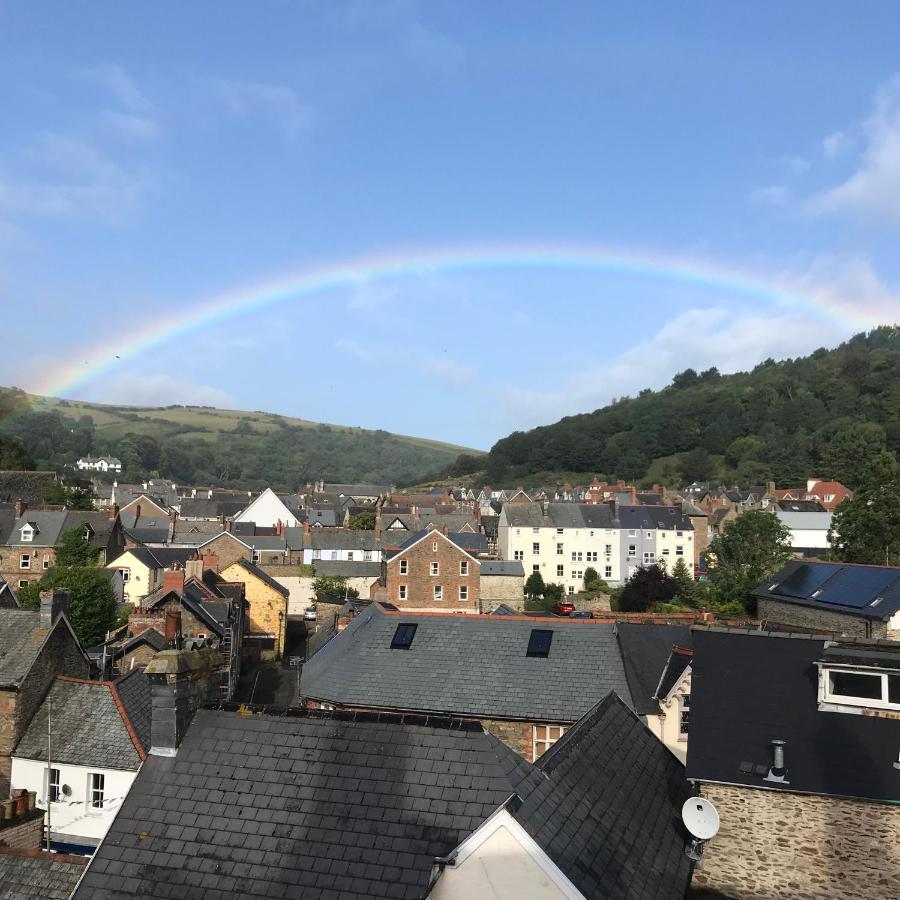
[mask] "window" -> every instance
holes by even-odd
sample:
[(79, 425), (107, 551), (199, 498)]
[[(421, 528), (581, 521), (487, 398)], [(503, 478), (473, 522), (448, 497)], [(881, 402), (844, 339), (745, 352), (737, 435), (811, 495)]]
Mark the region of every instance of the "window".
[(835, 499), (835, 495), (833, 494), (825, 494), (824, 496), (824, 500), (827, 504), (827, 502), (831, 502)]
[(579, 581), (583, 579), (583, 574), (582, 570), (574, 570), (574, 568), (571, 572), (571, 578), (575, 580), (579, 580)]
[(82, 538), (84, 542), (89, 542), (91, 537), (91, 533), (90, 529), (86, 527), (83, 534), (83, 538)]
[(331, 559), (334, 560), (338, 560), (339, 558), (339, 551), (335, 550), (331, 551)]
[(121, 569), (122, 576), (123, 580), (123, 583), (128, 583), (131, 578), (131, 574), (129, 569)]
[(643, 560), (645, 564), (655, 562), (655, 553), (652, 551), (645, 551), (643, 554)]
[(398, 625), (396, 629), (390, 645), (390, 649), (409, 649), (414, 638), (417, 628), (417, 624), (413, 623), (403, 623)]
[(533, 542), (532, 547), (532, 555), (540, 555), (540, 546), (539, 542)]
[(469, 572), (468, 561), (462, 560), (464, 561), (460, 561), (459, 568), (459, 574), (463, 577), (468, 576)]
[(439, 562), (430, 562), (430, 576), (439, 576)]
[[(256, 564), (260, 563), (260, 551), (255, 549), (251, 549), (251, 563)], [(333, 554), (332, 558), (336, 558)]]
[(459, 598), (460, 602), (467, 602), (468, 598), (468, 587), (465, 585), (460, 585), (459, 588)]
[(565, 726), (557, 725), (532, 725), (533, 739), (533, 761), (538, 759), (544, 753), (565, 733)]
[(553, 631), (544, 629), (533, 629), (530, 634), (526, 656), (544, 658), (548, 657), (553, 636)]
[(684, 556), (684, 549), (683, 545), (676, 545), (676, 549), (675, 554), (677, 556)]
[(347, 556), (347, 561), (353, 561), (354, 557), (354, 552), (352, 551), (348, 551)]
[(557, 535), (563, 535), (564, 533), (564, 529), (562, 528), (557, 528), (556, 531)]
[(314, 549), (313, 551), (312, 558), (315, 560), (321, 559), (321, 550), (319, 549)]
[(647, 531), (646, 533), (646, 537), (647, 539), (651, 539), (653, 538), (653, 534), (652, 531)]
[(433, 593), (434, 593), (434, 600), (437, 602), (442, 601), (442, 585), (435, 585)]
[(407, 585), (401, 584), (398, 589), (398, 600), (407, 600)]
[(401, 559), (399, 565), (399, 572), (402, 576), (408, 574), (408, 559)]
[(26, 570), (30, 568), (30, 563), (31, 559), (30, 554), (26, 553), (20, 554), (20, 569)]
[(636, 557), (636, 545), (632, 544), (628, 546), (628, 556), (631, 557)]
[(366, 561), (372, 561), (373, 557), (372, 551), (366, 550), (363, 554), (363, 560)]
[(682, 695), (679, 699), (679, 740), (687, 740), (689, 728), (690, 698), (690, 694)]
[(604, 578), (608, 579), (612, 578), (613, 573), (613, 569), (611, 565), (606, 565), (604, 571)]
[(514, 560), (518, 560), (520, 561), (524, 559), (524, 551), (520, 550), (516, 550), (515, 552), (514, 550)]
[(683, 531), (679, 530), (680, 531), (676, 531), (676, 536), (679, 537), (683, 537)]
[(104, 788), (105, 776), (101, 773), (90, 773), (89, 778), (89, 799), (90, 807), (94, 809), (102, 809), (104, 806)]
[(539, 534), (540, 532), (540, 528), (538, 527), (533, 527), (532, 530), (533, 534)]
[(556, 543), (556, 551), (557, 555), (563, 555), (564, 553), (564, 544), (560, 543)]
[[(58, 802), (60, 795), (60, 770), (57, 768), (51, 768), (49, 771), (49, 777), (47, 780), (47, 796), (48, 802)], [(45, 776), (46, 778), (46, 769)]]
[(42, 564), (43, 569), (45, 570), (49, 569), (50, 565), (50, 556), (45, 554), (43, 557)]
[(670, 554), (670, 550), (668, 547), (664, 547), (662, 551), (662, 555), (665, 556), (669, 556)]
[(825, 700), (851, 705), (892, 709), (900, 709), (900, 674), (884, 672), (860, 672), (836, 670), (826, 670)]
[(27, 580), (19, 580), (18, 585), (19, 589), (26, 587), (29, 583)]
[(582, 561), (583, 556), (582, 552), (572, 551), (571, 556), (571, 561), (573, 562)]
[(612, 552), (612, 545), (606, 543), (605, 548), (605, 555), (607, 556), (611, 556)]
[(631, 537), (635, 537), (636, 535), (636, 530), (632, 529), (628, 531), (628, 536)]
[(586, 551), (586, 562), (598, 562), (598, 553), (595, 551)]
[(564, 566), (562, 565), (557, 565), (557, 577), (564, 577)]
[(22, 527), (21, 532), (21, 538), (22, 542), (32, 542), (34, 535), (34, 529), (27, 525)]
[(438, 550), (438, 544), (436, 541), (432, 543), (432, 552), (437, 552)]
[(568, 588), (568, 594), (572, 595), (575, 593), (575, 589), (573, 585), (569, 585)]
[(538, 564), (533, 564), (532, 568), (533, 572), (539, 572), (540, 570), (540, 565)]

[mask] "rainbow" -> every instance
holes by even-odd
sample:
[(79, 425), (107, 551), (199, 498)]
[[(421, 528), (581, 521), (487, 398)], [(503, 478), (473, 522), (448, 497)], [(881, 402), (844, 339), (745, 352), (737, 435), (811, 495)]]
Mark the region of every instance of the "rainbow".
[(116, 345), (116, 354), (110, 352), (108, 341), (74, 351), (67, 362), (49, 370), (38, 384), (30, 386), (33, 393), (62, 397), (146, 351), (233, 317), (279, 304), (299, 301), (322, 292), (357, 287), (380, 281), (448, 273), (510, 269), (564, 269), (626, 274), (721, 290), (753, 300), (785, 307), (815, 311), (863, 331), (879, 322), (879, 312), (864, 302), (847, 300), (821, 288), (811, 289), (786, 277), (766, 277), (697, 259), (592, 245), (537, 243), (513, 243), (412, 250), (357, 257), (309, 268), (187, 304), (182, 310), (135, 325), (131, 337)]

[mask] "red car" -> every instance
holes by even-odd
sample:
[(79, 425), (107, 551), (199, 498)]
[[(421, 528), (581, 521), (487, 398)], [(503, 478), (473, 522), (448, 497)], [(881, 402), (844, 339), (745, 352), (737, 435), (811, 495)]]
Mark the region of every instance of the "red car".
[(575, 611), (575, 606), (573, 603), (566, 601), (559, 601), (552, 607), (552, 611), (556, 614), (562, 616), (568, 616)]

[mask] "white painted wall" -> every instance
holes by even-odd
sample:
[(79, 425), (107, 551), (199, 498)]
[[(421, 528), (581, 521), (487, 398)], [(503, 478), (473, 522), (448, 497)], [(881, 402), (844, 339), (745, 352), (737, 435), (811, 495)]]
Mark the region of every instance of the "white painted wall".
[(682, 698), (689, 697), (691, 688), (690, 667), (688, 667), (669, 701), (660, 704), (662, 715), (645, 717), (650, 731), (685, 765), (687, 757), (688, 737), (680, 734), (680, 716), (682, 705)]
[(791, 546), (799, 548), (829, 549), (830, 547), (827, 536), (828, 534), (827, 530), (815, 529), (791, 529), (790, 536)]
[(235, 521), (251, 521), (263, 527), (275, 527), (279, 520), (288, 527), (295, 527), (301, 524), (298, 520), (271, 489), (267, 489), (243, 511), (235, 517)]
[[(314, 579), (308, 576), (273, 576), (275, 580), (289, 591), (288, 606), (288, 616), (301, 616), (307, 607), (314, 604), (315, 599), (312, 587)], [(360, 598), (368, 599), (370, 586), (379, 579), (376, 577), (353, 577), (348, 579), (348, 587), (358, 590)]]
[[(66, 797), (61, 795), (61, 802), (54, 802), (50, 811), (52, 839), (74, 843), (97, 844), (106, 834), (138, 772), (103, 768), (91, 768), (53, 762), (53, 768), (60, 769), (60, 785), (69, 785), (73, 793)], [(46, 810), (46, 762), (25, 759), (14, 756), (12, 760), (11, 784), (14, 789), (36, 790), (38, 807)], [(101, 811), (89, 807), (89, 774), (99, 772), (105, 775), (105, 804)]]

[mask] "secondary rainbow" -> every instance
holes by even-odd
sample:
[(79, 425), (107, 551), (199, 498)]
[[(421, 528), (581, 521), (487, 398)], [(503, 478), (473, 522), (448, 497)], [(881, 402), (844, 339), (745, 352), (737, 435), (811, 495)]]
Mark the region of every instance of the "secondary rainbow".
[(812, 310), (864, 330), (874, 324), (873, 317), (821, 293), (796, 290), (787, 280), (770, 279), (703, 260), (593, 245), (517, 243), (418, 249), (351, 258), (301, 270), (187, 304), (185, 308), (135, 325), (131, 337), (117, 343), (113, 354), (109, 341), (75, 351), (67, 362), (50, 370), (32, 389), (34, 393), (62, 397), (146, 351), (232, 317), (279, 304), (299, 301), (317, 294), (387, 280), (475, 270), (531, 269), (565, 269), (627, 274), (717, 289), (769, 304)]

